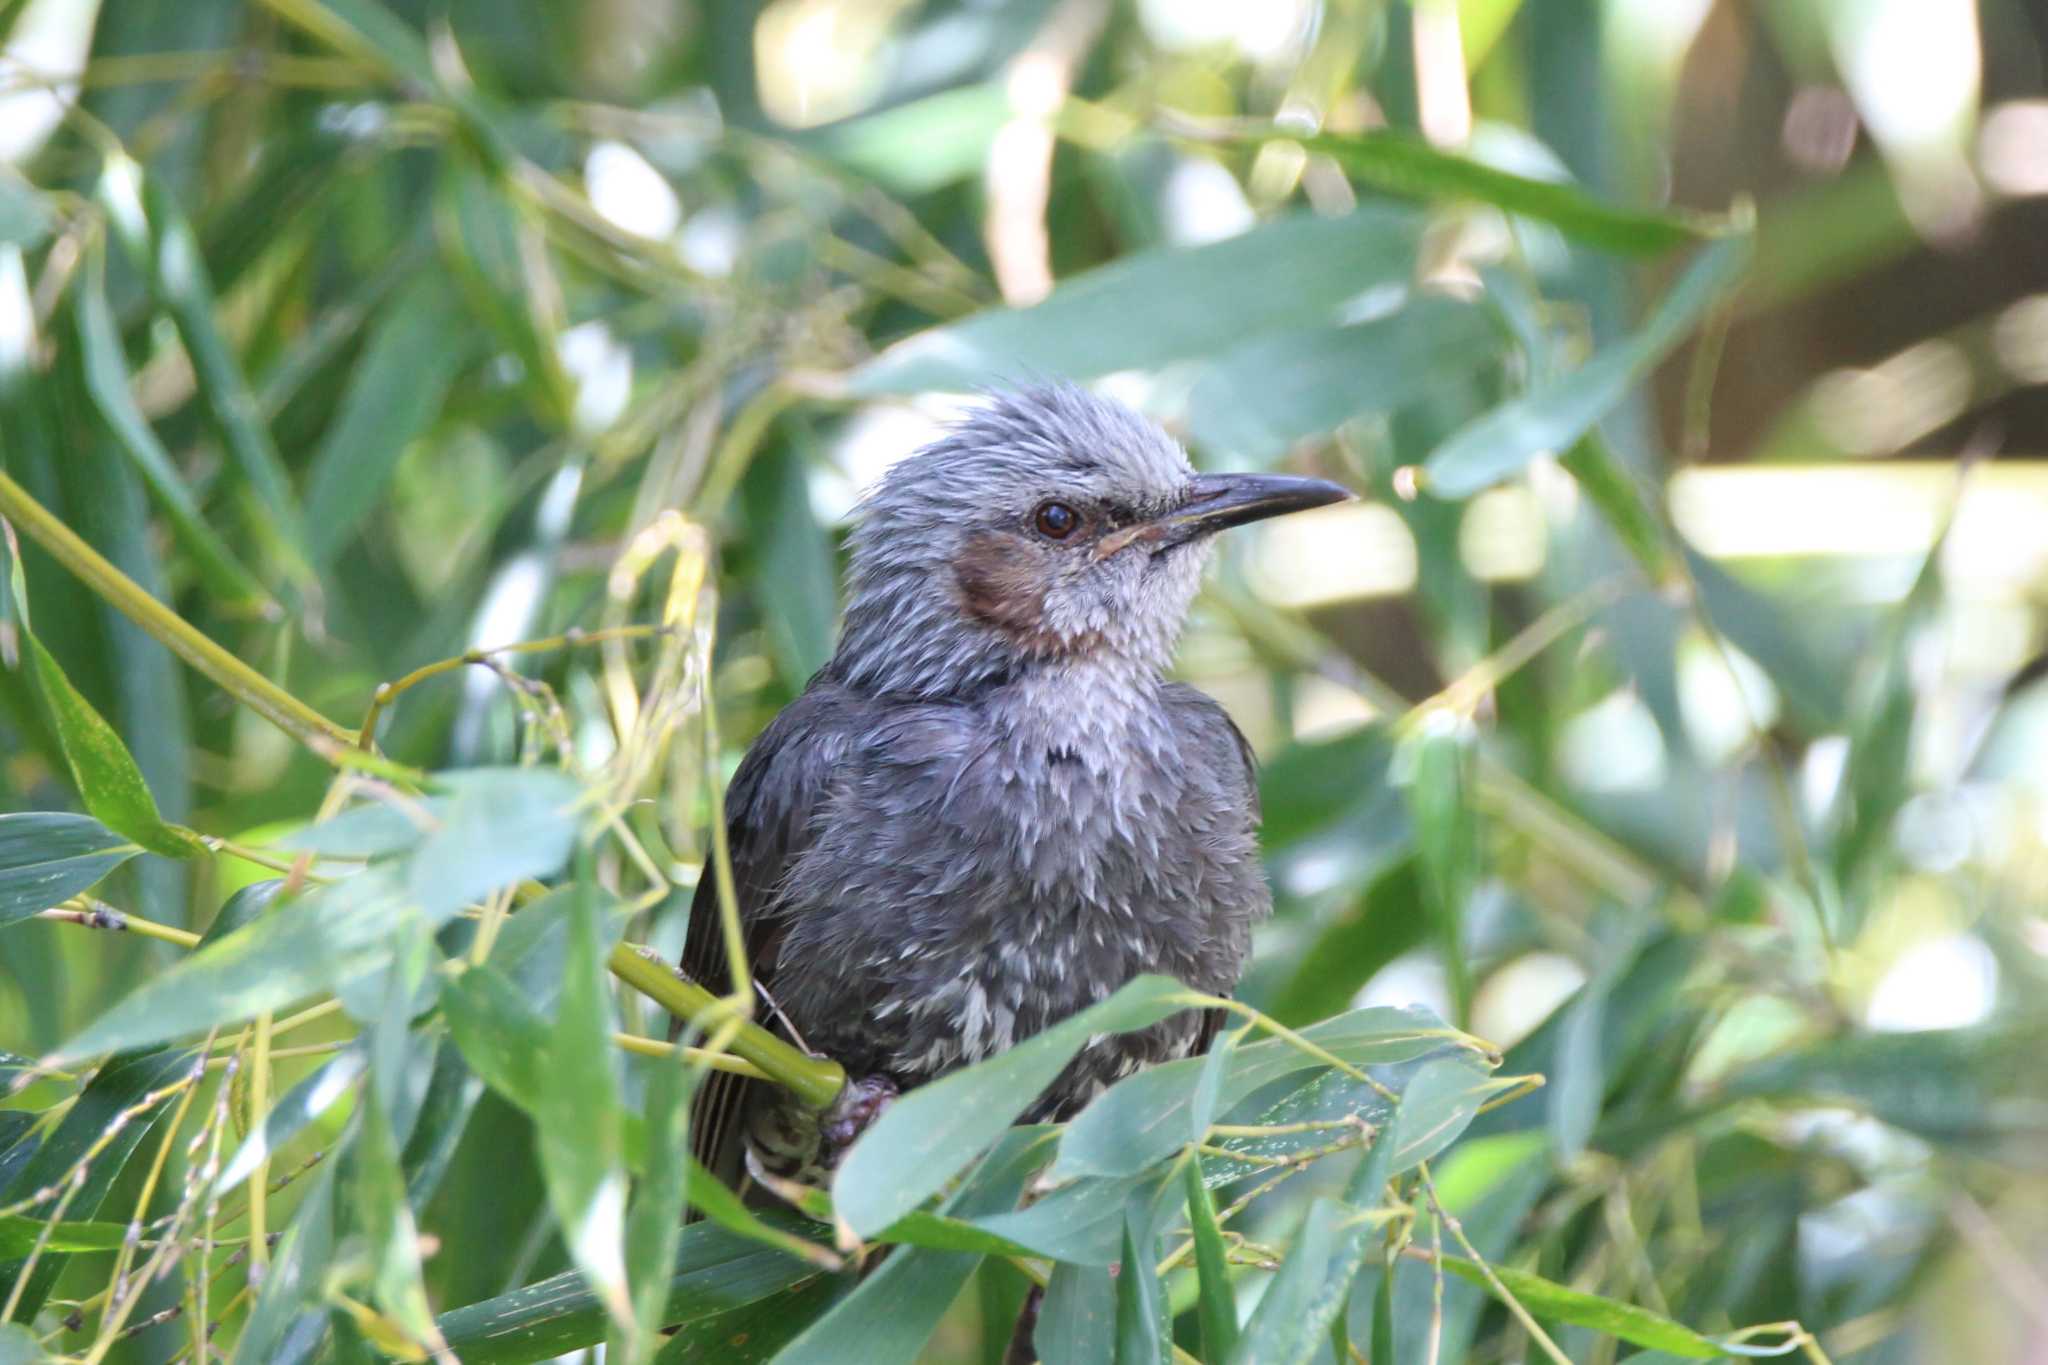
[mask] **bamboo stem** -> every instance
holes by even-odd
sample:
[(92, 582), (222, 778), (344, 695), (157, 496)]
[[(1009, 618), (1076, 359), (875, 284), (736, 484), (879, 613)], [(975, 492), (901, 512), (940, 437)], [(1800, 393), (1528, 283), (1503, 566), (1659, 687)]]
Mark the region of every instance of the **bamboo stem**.
[[(755, 1023), (729, 1019), (738, 1026), (728, 1050), (789, 1091), (810, 1108), (822, 1109), (830, 1105), (845, 1085), (845, 1072), (837, 1063), (805, 1053)], [(730, 1013), (730, 1007), (702, 986), (680, 975), (676, 970), (637, 946), (621, 944), (613, 950), (608, 964), (613, 974), (675, 1015), (701, 1029), (712, 1026)]]
[(333, 761), (353, 745), (354, 736), (233, 655), (185, 621), (114, 566), (8, 476), (0, 472), (0, 512), (91, 589), (201, 673), (324, 758)]

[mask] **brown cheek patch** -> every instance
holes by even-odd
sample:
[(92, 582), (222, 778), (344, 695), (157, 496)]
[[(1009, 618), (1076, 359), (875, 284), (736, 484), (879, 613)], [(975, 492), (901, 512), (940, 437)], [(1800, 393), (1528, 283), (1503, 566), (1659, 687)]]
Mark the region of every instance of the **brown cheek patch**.
[(1087, 653), (1097, 642), (1092, 636), (1071, 640), (1061, 637), (1046, 624), (1044, 599), (1050, 572), (1043, 549), (1013, 535), (990, 531), (970, 538), (953, 561), (955, 583), (963, 609), (974, 618), (1003, 632), (1025, 650), (1042, 655)]

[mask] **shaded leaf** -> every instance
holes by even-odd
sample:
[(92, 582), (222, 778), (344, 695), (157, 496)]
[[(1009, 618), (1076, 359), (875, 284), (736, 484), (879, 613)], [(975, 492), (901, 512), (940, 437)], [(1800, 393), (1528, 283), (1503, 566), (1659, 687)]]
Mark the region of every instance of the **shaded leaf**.
[(96, 251), (87, 256), (85, 279), (74, 289), (73, 315), (85, 386), (101, 418), (142, 479), (181, 546), (187, 551), (210, 588), (231, 607), (266, 613), (278, 610), (270, 594), (243, 564), (211, 525), (134, 397), (117, 327), (106, 298), (103, 255)]
[[(67, 1220), (91, 1221), (138, 1147), (172, 1106), (168, 1095), (139, 1113), (123, 1118), (133, 1107), (193, 1070), (191, 1053), (155, 1051), (116, 1058), (99, 1070), (58, 1125), (0, 1191), (0, 1204), (15, 1204), (33, 1194), (78, 1180), (64, 1211)], [(28, 1283), (20, 1288), (17, 1311), (22, 1319), (34, 1318), (67, 1261), (65, 1255), (44, 1255), (38, 1260)], [(0, 1261), (0, 1298), (10, 1292), (25, 1262), (15, 1259)]]
[(355, 533), (383, 494), (408, 445), (426, 431), (437, 415), (468, 350), (468, 334), (439, 275), (423, 271), (388, 305), (355, 368), (338, 410), (313, 458), (306, 494), (310, 550), (316, 563), (328, 563)]
[[(468, 1365), (542, 1361), (604, 1339), (607, 1318), (579, 1272), (568, 1271), (491, 1299), (443, 1313), (437, 1321), (447, 1345)], [(822, 1278), (815, 1267), (741, 1238), (713, 1224), (701, 1221), (684, 1227), (661, 1318), (672, 1327), (705, 1322)]]
[(0, 927), (24, 919), (88, 889), (142, 849), (87, 816), (57, 812), (34, 812), (0, 815)]
[[(864, 1357), (878, 1361), (913, 1359), (980, 1262), (979, 1254), (935, 1251), (912, 1247), (894, 1252), (862, 1279), (858, 1287), (775, 1356), (777, 1365), (835, 1365), (844, 1358), (849, 1343), (857, 1343)], [(964, 1219), (1014, 1206), (1030, 1176), (1041, 1163), (1038, 1133), (1017, 1129), (1005, 1135), (940, 1211)]]
[(1164, 1291), (1157, 1272), (1157, 1248), (1146, 1226), (1133, 1209), (1125, 1209), (1122, 1255), (1117, 1282), (1116, 1319), (1116, 1365), (1166, 1365), (1170, 1358), (1171, 1334)]
[[(46, 1253), (59, 1252), (107, 1251), (118, 1249), (126, 1235), (127, 1224), (86, 1220), (74, 1221), (67, 1220), (56, 1224), (43, 1244)], [(0, 1259), (14, 1259), (26, 1256), (34, 1249), (48, 1224), (45, 1220), (18, 1215), (0, 1216)]]

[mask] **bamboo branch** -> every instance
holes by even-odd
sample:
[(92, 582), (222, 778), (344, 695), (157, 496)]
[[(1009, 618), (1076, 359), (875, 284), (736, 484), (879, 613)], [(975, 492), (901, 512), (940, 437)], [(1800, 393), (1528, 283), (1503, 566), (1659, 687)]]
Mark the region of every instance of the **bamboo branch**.
[(690, 1024), (705, 1030), (722, 1023), (739, 1025), (726, 1050), (754, 1066), (814, 1110), (831, 1105), (845, 1083), (845, 1072), (837, 1063), (805, 1053), (757, 1024), (730, 1018), (730, 1006), (644, 949), (623, 943), (614, 949), (607, 965), (615, 976)]
[(331, 763), (351, 749), (355, 736), (240, 660), (184, 620), (113, 565), (4, 473), (0, 473), (0, 512), (91, 589), (201, 673)]

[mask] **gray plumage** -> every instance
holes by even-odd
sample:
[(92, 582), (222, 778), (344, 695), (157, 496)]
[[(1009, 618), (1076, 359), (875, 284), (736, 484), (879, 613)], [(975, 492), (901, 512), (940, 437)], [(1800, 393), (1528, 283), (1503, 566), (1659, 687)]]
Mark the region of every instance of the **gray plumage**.
[[(833, 660), (751, 746), (726, 796), (730, 844), (752, 971), (784, 1027), (855, 1075), (908, 1087), (995, 1053), (1109, 994), (1137, 974), (1163, 972), (1198, 990), (1226, 995), (1240, 977), (1253, 925), (1271, 906), (1256, 847), (1256, 792), (1249, 749), (1218, 704), (1163, 677), (1217, 528), (1346, 496), (1335, 484), (1267, 476), (1197, 476), (1171, 438), (1124, 407), (1065, 385), (997, 397), (942, 440), (897, 464), (865, 503), (853, 537), (844, 632)], [(1143, 1065), (1199, 1050), (1213, 1024), (1192, 1011), (1141, 1032), (1096, 1040), (1032, 1106), (1033, 1119), (1067, 1117), (1103, 1086)], [(697, 1102), (692, 1145), (715, 1170), (737, 1172), (740, 1118), (762, 1146), (786, 1146), (792, 1114), (765, 1088), (718, 1076)], [(712, 880), (707, 876), (693, 907), (684, 969), (714, 987), (727, 978)]]

